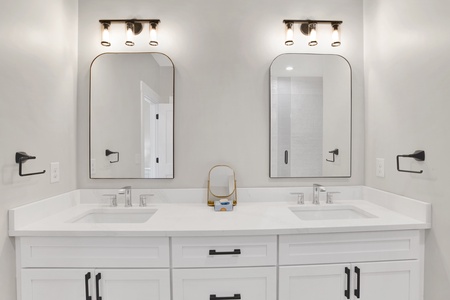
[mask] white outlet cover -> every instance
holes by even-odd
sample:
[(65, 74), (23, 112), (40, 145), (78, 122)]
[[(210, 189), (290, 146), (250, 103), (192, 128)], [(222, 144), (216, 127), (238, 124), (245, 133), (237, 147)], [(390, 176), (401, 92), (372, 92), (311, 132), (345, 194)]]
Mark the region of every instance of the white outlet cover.
[(59, 162), (53, 162), (51, 163), (50, 172), (50, 177), (51, 175), (50, 181), (51, 183), (55, 183), (60, 181), (60, 167)]
[(384, 159), (382, 158), (377, 158), (376, 161), (376, 176), (379, 177), (384, 178), (385, 176)]

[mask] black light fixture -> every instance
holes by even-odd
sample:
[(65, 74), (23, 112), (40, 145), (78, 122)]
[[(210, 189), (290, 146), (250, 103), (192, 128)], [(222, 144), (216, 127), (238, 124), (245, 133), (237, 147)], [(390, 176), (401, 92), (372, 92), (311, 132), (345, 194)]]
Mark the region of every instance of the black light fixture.
[(285, 45), (290, 46), (294, 44), (293, 37), (293, 29), (295, 24), (299, 24), (300, 30), (303, 34), (309, 37), (308, 46), (314, 46), (318, 45), (317, 30), (318, 24), (331, 24), (333, 29), (332, 36), (332, 40), (331, 47), (337, 47), (341, 45), (339, 27), (343, 22), (338, 20), (283, 20), (286, 26), (286, 38)]
[(160, 19), (114, 19), (106, 20), (108, 19), (98, 20), (102, 25), (102, 35), (101, 44), (104, 46), (111, 46), (110, 37), (110, 26), (112, 22), (119, 23), (124, 23), (126, 30), (126, 39), (125, 44), (128, 46), (134, 46), (134, 36), (139, 35), (142, 31), (145, 23), (149, 23), (149, 29), (150, 37), (149, 46), (158, 46), (157, 33), (157, 27), (160, 22)]

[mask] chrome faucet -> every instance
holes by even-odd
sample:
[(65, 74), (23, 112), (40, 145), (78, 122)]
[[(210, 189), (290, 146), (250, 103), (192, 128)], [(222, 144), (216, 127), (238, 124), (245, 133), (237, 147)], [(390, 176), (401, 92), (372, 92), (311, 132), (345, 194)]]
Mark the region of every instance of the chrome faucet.
[(125, 207), (132, 207), (131, 189), (131, 186), (126, 186), (122, 188), (121, 188), (118, 193), (120, 194), (124, 194), (125, 196)]
[(320, 196), (320, 192), (326, 192), (326, 190), (322, 185), (318, 184), (313, 184), (313, 199), (312, 203), (318, 205), (320, 204), (319, 197)]

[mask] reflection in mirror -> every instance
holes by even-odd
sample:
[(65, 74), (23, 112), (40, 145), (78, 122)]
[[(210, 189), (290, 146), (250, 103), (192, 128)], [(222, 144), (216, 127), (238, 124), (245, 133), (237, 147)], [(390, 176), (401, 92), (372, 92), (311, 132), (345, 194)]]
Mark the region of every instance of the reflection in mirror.
[(107, 53), (99, 56), (92, 62), (91, 69), (90, 104), (90, 178), (173, 178), (173, 135), (174, 85), (174, 67), (171, 61), (166, 55), (159, 53)]
[(236, 184), (235, 173), (233, 169), (228, 166), (224, 165), (217, 165), (210, 169), (208, 183), (208, 206), (214, 206), (214, 200), (227, 199), (233, 201), (233, 205), (237, 205), (237, 197)]
[(270, 121), (271, 125), (270, 142), (270, 177), (351, 177), (351, 68), (347, 60), (340, 56), (334, 55), (302, 54), (284, 54), (277, 57), (273, 62), (270, 69), (270, 82), (271, 96)]

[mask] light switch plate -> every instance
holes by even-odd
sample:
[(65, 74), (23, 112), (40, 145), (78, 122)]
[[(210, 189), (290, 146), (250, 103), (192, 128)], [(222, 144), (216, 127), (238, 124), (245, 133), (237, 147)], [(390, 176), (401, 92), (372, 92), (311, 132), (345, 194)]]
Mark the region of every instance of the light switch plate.
[(60, 181), (60, 167), (59, 162), (53, 162), (51, 163), (50, 172), (50, 177), (51, 175), (50, 182), (52, 183), (56, 183)]
[(384, 159), (382, 158), (377, 158), (376, 161), (376, 176), (379, 177), (384, 178), (385, 176)]

